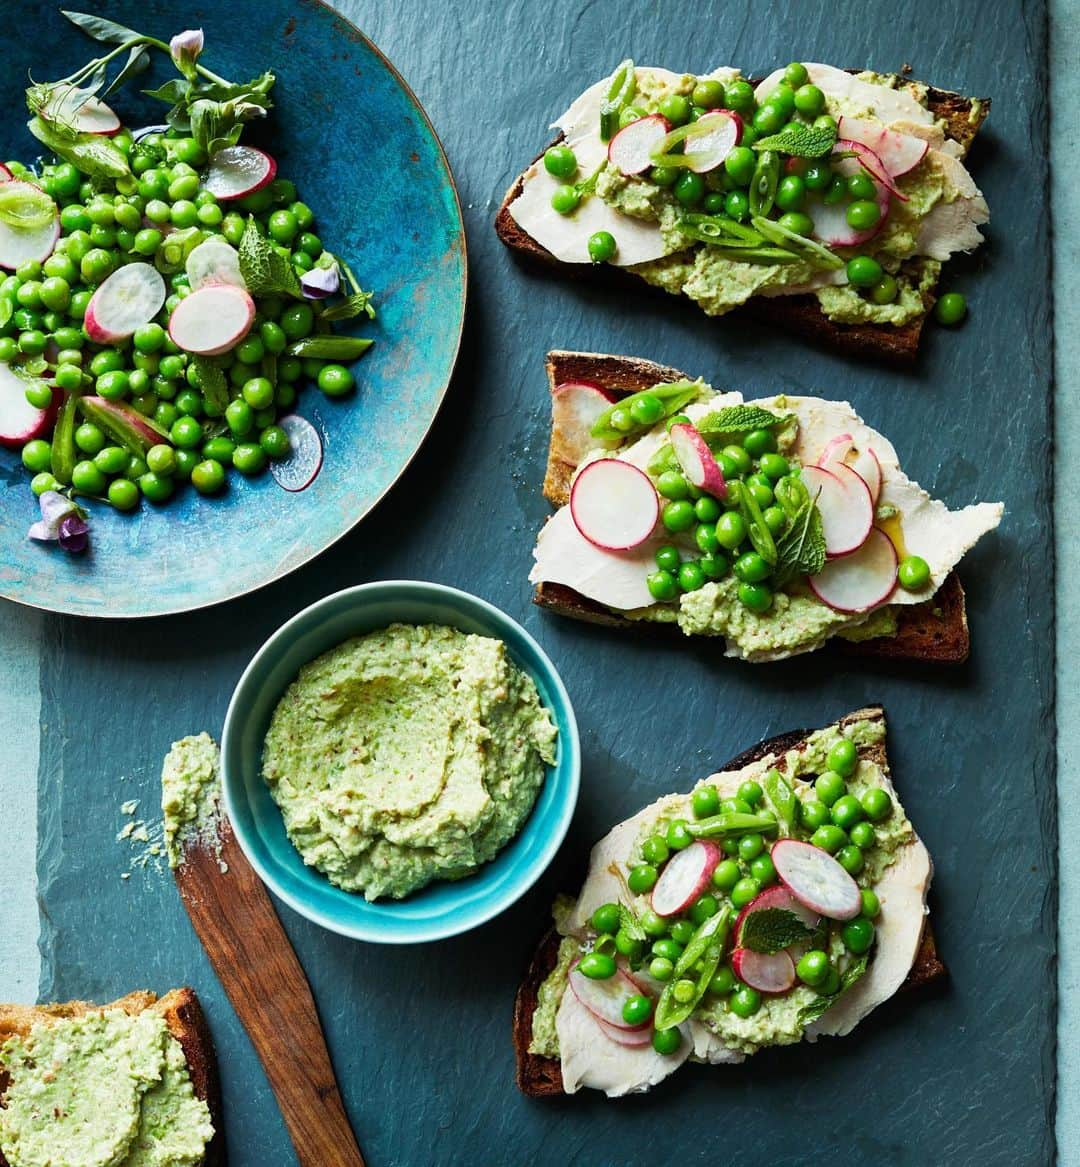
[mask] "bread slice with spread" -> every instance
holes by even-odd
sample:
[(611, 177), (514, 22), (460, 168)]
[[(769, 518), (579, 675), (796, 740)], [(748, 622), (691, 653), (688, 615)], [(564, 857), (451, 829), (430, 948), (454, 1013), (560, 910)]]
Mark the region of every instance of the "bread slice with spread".
[(790, 733), (767, 741), (737, 757), (688, 793), (663, 797), (611, 831), (593, 850), (586, 880), (576, 899), (560, 898), (555, 907), (556, 929), (544, 938), (516, 998), (513, 1029), (519, 1089), (540, 1098), (592, 1087), (614, 1097), (649, 1090), (689, 1061), (735, 1064), (766, 1047), (847, 1034), (876, 1007), (897, 993), (944, 977), (927, 916), (926, 899), (933, 872), (932, 860), (897, 798), (886, 755), (884, 711), (870, 706), (819, 731)]
[(554, 124), (559, 136), (512, 184), (495, 219), (496, 233), (509, 248), (540, 261), (577, 266), (602, 262), (694, 303), (711, 316), (741, 310), (844, 352), (905, 362), (915, 359), (925, 318), (934, 304), (942, 265), (952, 255), (978, 247), (989, 208), (962, 160), (989, 111), (989, 100), (965, 97), (895, 74), (856, 73), (821, 64), (795, 64), (751, 83), (735, 68), (718, 68), (699, 76), (624, 62), (614, 74), (591, 85)]
[(843, 402), (782, 394), (747, 402), (739, 392), (721, 392), (672, 368), (635, 358), (555, 351), (547, 359), (553, 419), (543, 493), (559, 509), (538, 535), (531, 574), (538, 604), (574, 618), (626, 628), (664, 628), (721, 640), (725, 654), (754, 662), (776, 660), (831, 644), (864, 654), (939, 662), (960, 662), (968, 656), (969, 640), (964, 594), (953, 570), (963, 555), (1001, 520), (1002, 504), (982, 503), (951, 511), (903, 473), (895, 447)]
[(199, 1001), (191, 988), (180, 988), (160, 998), (149, 992), (136, 992), (105, 1006), (79, 1002), (40, 1006), (0, 1005), (0, 1167), (59, 1167), (64, 1164), (106, 1163), (121, 1167), (226, 1167), (217, 1066), (212, 1039)]

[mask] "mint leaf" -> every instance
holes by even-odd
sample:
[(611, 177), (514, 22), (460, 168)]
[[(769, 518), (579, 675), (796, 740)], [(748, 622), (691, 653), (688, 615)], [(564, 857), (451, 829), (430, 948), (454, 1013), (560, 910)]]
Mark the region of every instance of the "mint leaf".
[(817, 158), (822, 157), (831, 151), (837, 139), (837, 133), (835, 127), (827, 129), (800, 125), (789, 125), (777, 134), (758, 139), (752, 146), (757, 151), (774, 151), (801, 158)]
[(214, 358), (193, 353), (190, 358), (196, 370), (199, 386), (208, 406), (216, 413), (223, 414), (229, 403), (228, 382), (225, 374), (220, 365)]
[(722, 408), (706, 415), (697, 423), (697, 428), (704, 434), (722, 434), (726, 436), (746, 433), (756, 429), (768, 429), (782, 421), (781, 417), (761, 407), (753, 405), (735, 405)]
[(301, 284), (292, 264), (277, 252), (266, 238), (261, 234), (254, 218), (250, 216), (238, 248), (240, 270), (248, 291), (253, 296), (274, 296), (287, 295), (297, 299), (303, 299)]
[(812, 498), (807, 500), (792, 519), (787, 529), (777, 542), (777, 565), (775, 573), (776, 586), (781, 586), (800, 576), (815, 575), (823, 569), (826, 559), (826, 549), (820, 512)]
[(794, 913), (781, 908), (767, 908), (749, 913), (738, 937), (739, 946), (770, 955), (808, 938), (811, 932)]
[(376, 314), (373, 302), (373, 293), (362, 291), (348, 297), (344, 300), (329, 307), (322, 314), (321, 318), (325, 321), (340, 321), (366, 314), (370, 319), (374, 319)]
[(868, 966), (869, 954), (864, 954), (851, 964), (841, 976), (840, 989), (832, 996), (821, 996), (800, 1010), (797, 1019), (800, 1025), (805, 1026), (817, 1020), (836, 1004), (840, 997), (862, 977)]
[(632, 940), (643, 941), (647, 940), (645, 930), (635, 914), (627, 907), (620, 903), (618, 907), (620, 927)]

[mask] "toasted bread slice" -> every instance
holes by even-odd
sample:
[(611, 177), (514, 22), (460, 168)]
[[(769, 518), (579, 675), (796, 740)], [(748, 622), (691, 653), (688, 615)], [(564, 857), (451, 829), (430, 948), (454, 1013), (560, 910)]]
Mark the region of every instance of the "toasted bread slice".
[[(814, 295), (762, 297), (753, 297), (737, 311), (777, 325), (816, 343), (856, 356), (880, 359), (899, 364), (909, 364), (916, 359), (923, 325), (937, 298), (931, 291), (924, 295), (924, 312), (916, 319), (902, 326), (837, 323), (826, 317)], [(928, 108), (944, 126), (946, 135), (959, 143), (965, 156), (990, 109), (991, 99), (966, 97), (956, 93), (930, 87), (927, 91)], [(524, 258), (558, 266), (559, 261), (519, 225), (510, 214), (509, 206), (522, 192), (525, 175), (524, 170), (510, 186), (495, 218), (495, 232), (504, 244)], [(629, 272), (603, 264), (591, 269), (586, 265), (571, 265), (606, 278), (612, 272), (618, 278), (628, 278), (641, 287), (642, 281)], [(549, 145), (557, 144), (564, 136), (560, 133)], [(542, 150), (533, 163), (544, 155)]]
[[(564, 1094), (560, 1063), (558, 1059), (531, 1053), (533, 1019), (541, 985), (556, 965), (560, 938), (553, 927), (546, 933), (535, 952), (515, 998), (512, 1026), (512, 1036), (516, 1058), (516, 1079), (519, 1090), (531, 1097), (549, 1097)], [(902, 989), (909, 990), (943, 979), (948, 972), (938, 956), (932, 928), (928, 920), (924, 925), (919, 950)], [(804, 745), (810, 730), (795, 730), (760, 742), (717, 769), (721, 772), (740, 769), (772, 753), (781, 754)], [(885, 743), (860, 748), (860, 756), (888, 770)], [(871, 706), (840, 719), (838, 724), (843, 725), (855, 720), (880, 719), (885, 714), (881, 706)]]
[[(212, 1038), (202, 1008), (194, 990), (185, 987), (171, 991), (161, 998), (148, 991), (137, 991), (107, 1005), (97, 1005), (79, 1001), (39, 1006), (0, 1005), (0, 1047), (9, 1037), (26, 1035), (34, 1025), (112, 1010), (120, 1010), (132, 1016), (151, 1011), (162, 1017), (170, 1033), (180, 1045), (185, 1056), (195, 1096), (207, 1103), (216, 1134), (207, 1149), (202, 1167), (225, 1167), (226, 1155), (222, 1119), (222, 1106), (216, 1058)], [(0, 1101), (7, 1089), (8, 1079), (0, 1064)], [(10, 1167), (1, 1150), (0, 1167)]]
[[(897, 634), (854, 643), (835, 637), (827, 643), (848, 654), (955, 664), (967, 659), (971, 647), (963, 589), (954, 571), (928, 602), (901, 608), (898, 617)], [(557, 385), (572, 381), (590, 381), (620, 395), (628, 395), (662, 382), (689, 378), (681, 371), (638, 358), (556, 350), (547, 354), (546, 367), (551, 393)], [(534, 593), (536, 604), (564, 616), (612, 627), (645, 629), (659, 635), (682, 634), (673, 625), (630, 620), (561, 584), (541, 583)], [(570, 483), (576, 466), (562, 454), (562, 436), (553, 425), (543, 489), (545, 497), (556, 507), (568, 504)]]

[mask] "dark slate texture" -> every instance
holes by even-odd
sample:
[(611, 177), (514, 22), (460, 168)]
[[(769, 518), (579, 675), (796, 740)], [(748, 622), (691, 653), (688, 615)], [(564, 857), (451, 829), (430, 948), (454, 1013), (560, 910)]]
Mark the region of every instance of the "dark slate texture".
[[(585, 767), (579, 813), (555, 865), (520, 905), (476, 933), (420, 949), (386, 949), (340, 940), (282, 911), (316, 991), (351, 1115), (372, 1167), (460, 1164), (638, 1164), (673, 1155), (683, 1161), (800, 1164), (834, 1156), (847, 1163), (1045, 1165), (1053, 1156), (1055, 828), (1052, 692), (1050, 359), (1044, 5), (997, 0), (756, 4), (482, 0), (466, 5), (379, 0), (346, 7), (410, 80), (442, 136), (458, 178), (469, 234), (472, 285), (464, 348), (451, 394), (421, 455), (373, 517), (315, 564), (247, 599), (191, 616), (127, 625), (50, 618), (44, 655), (40, 873), (46, 962), (42, 995), (110, 997), (134, 987), (193, 983), (206, 1000), (222, 1056), (232, 1161), (242, 1167), (293, 1161), (259, 1066), (196, 943), (168, 877), (143, 873), (121, 883), (125, 855), (113, 839), (123, 797), (155, 799), (158, 763), (173, 737), (220, 725), (230, 691), (254, 647), (288, 615), (337, 587), (379, 577), (425, 577), (475, 590), (523, 620), (560, 666), (581, 720)], [(848, 1039), (766, 1053), (735, 1069), (688, 1068), (648, 1097), (613, 1104), (593, 1095), (541, 1104), (516, 1094), (509, 1031), (511, 1000), (555, 890), (576, 888), (592, 841), (661, 792), (686, 785), (762, 736), (824, 721), (873, 699), (886, 703), (897, 784), (937, 863), (932, 908), (949, 985), (887, 1004)], [(546, 125), (578, 91), (629, 52), (640, 62), (703, 70), (727, 62), (760, 73), (795, 56), (887, 70), (911, 63), (916, 77), (996, 100), (970, 164), (995, 213), (989, 246), (951, 271), (948, 284), (969, 293), (973, 316), (956, 334), (930, 329), (920, 367), (907, 374), (841, 360), (744, 322), (709, 322), (673, 300), (536, 276), (519, 268), (494, 239), (490, 221), (509, 181), (547, 140)], [(814, 391), (848, 398), (897, 445), (911, 474), (953, 505), (1004, 497), (1006, 521), (963, 565), (974, 637), (972, 661), (956, 672), (820, 657), (760, 668), (718, 659), (712, 645), (645, 640), (548, 618), (529, 606), (530, 539), (548, 512), (539, 492), (548, 419), (542, 356), (549, 346), (642, 354), (749, 392)], [(237, 34), (273, 39), (280, 30), (259, 27), (259, 5), (235, 5)], [(332, 128), (362, 166), (380, 165), (340, 125)], [(402, 223), (408, 222), (408, 180), (386, 174), (401, 185)], [(153, 563), (138, 569), (139, 586), (155, 587)]]

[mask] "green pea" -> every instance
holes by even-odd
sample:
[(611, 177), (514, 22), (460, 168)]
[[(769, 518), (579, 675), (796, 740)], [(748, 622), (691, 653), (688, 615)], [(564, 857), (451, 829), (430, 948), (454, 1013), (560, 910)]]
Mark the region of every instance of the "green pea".
[(659, 113), (664, 117), (675, 127), (685, 124), (690, 119), (691, 109), (691, 102), (687, 97), (680, 94), (671, 94), (661, 100), (658, 107)]
[(793, 90), (797, 90), (808, 83), (809, 79), (808, 71), (802, 63), (796, 62), (792, 62), (785, 67), (784, 74), (784, 83)]
[(752, 475), (747, 478), (746, 482), (751, 494), (761, 509), (766, 509), (774, 503), (774, 495), (769, 481), (764, 475)]
[(600, 906), (595, 910), (591, 918), (593, 928), (599, 933), (608, 933), (613, 935), (618, 931), (620, 924), (620, 914), (618, 904), (608, 903)]
[(123, 472), (125, 477), (131, 481), (135, 482), (148, 471), (148, 467), (144, 459), (135, 455), (129, 455), (127, 463)]
[(702, 523), (715, 524), (723, 512), (722, 507), (716, 499), (709, 495), (704, 495), (695, 501), (694, 508), (696, 518)]
[(682, 1045), (682, 1037), (678, 1027), (668, 1029), (654, 1031), (652, 1039), (653, 1048), (659, 1054), (665, 1056), (675, 1054)]
[(203, 432), (202, 425), (196, 417), (185, 415), (179, 417), (170, 429), (170, 437), (173, 444), (183, 449), (190, 449), (202, 444), (203, 438)]
[(223, 435), (219, 435), (204, 442), (201, 450), (202, 458), (211, 459), (225, 466), (231, 465), (236, 445), (231, 439)]
[(645, 840), (642, 846), (642, 854), (648, 864), (659, 865), (663, 863), (669, 858), (670, 850), (665, 839), (659, 835), (652, 835)]
[(744, 582), (739, 583), (737, 593), (739, 600), (746, 608), (759, 614), (766, 612), (771, 608), (773, 601), (773, 593), (765, 584)]
[(931, 577), (930, 569), (926, 560), (919, 556), (909, 555), (900, 562), (898, 570), (898, 579), (901, 587), (909, 591), (917, 591), (926, 587), (930, 581)]
[(684, 206), (692, 207), (700, 203), (705, 193), (705, 181), (702, 175), (689, 170), (684, 170), (677, 179), (673, 189), (677, 201)]
[(287, 457), (291, 450), (291, 446), (288, 435), (280, 426), (272, 425), (264, 429), (259, 436), (259, 443), (263, 450), (269, 458), (277, 460)]
[(846, 785), (842, 777), (837, 771), (830, 769), (821, 773), (815, 781), (815, 790), (821, 802), (827, 807), (832, 807), (840, 797), (846, 794)]
[(579, 971), (585, 976), (591, 979), (600, 980), (608, 979), (615, 975), (616, 969), (616, 964), (613, 958), (606, 953), (592, 952), (583, 956), (578, 966)]
[(724, 814), (737, 813), (749, 814), (752, 810), (751, 806), (738, 798), (726, 799), (720, 804), (720, 812)]
[(686, 1004), (694, 1000), (697, 992), (694, 982), (688, 979), (682, 978), (674, 983), (672, 987), (672, 995), (677, 1003)]
[(259, 444), (249, 443), (242, 443), (236, 447), (233, 456), (233, 464), (242, 474), (249, 475), (259, 473), (264, 469), (266, 462), (266, 455)]
[(762, 853), (764, 849), (764, 840), (760, 834), (753, 833), (742, 836), (739, 840), (739, 856), (743, 861), (748, 863)]
[(836, 856), (838, 862), (852, 875), (857, 875), (863, 870), (865, 863), (863, 853), (860, 847), (852, 843), (840, 849)]
[(725, 198), (725, 211), (728, 216), (737, 221), (744, 221), (749, 216), (749, 200), (747, 194), (740, 190), (735, 190), (727, 194)]
[(638, 426), (652, 426), (662, 418), (664, 410), (662, 402), (656, 397), (650, 394), (644, 394), (633, 401), (630, 407), (630, 413), (633, 420)]
[(283, 311), (278, 322), (280, 326), (290, 340), (299, 340), (310, 334), (314, 323), (314, 315), (310, 306), (306, 304), (292, 304)]
[(649, 997), (638, 994), (627, 998), (622, 1007), (622, 1017), (627, 1024), (633, 1026), (644, 1025), (652, 1015), (652, 1002)]
[(838, 127), (836, 120), (830, 114), (822, 114), (815, 118), (812, 123), (813, 128), (826, 131), (835, 132)]
[(706, 554), (714, 554), (720, 550), (720, 544), (716, 535), (715, 523), (699, 523), (695, 529), (695, 541), (699, 549)]
[(746, 985), (742, 985), (732, 993), (727, 1004), (731, 1011), (741, 1018), (748, 1018), (752, 1016), (761, 1008), (761, 996), (758, 991)]
[(155, 422), (166, 430), (170, 429), (172, 425), (180, 415), (174, 404), (169, 401), (159, 401), (153, 415)]
[(796, 973), (800, 980), (812, 987), (816, 987), (822, 984), (827, 977), (831, 966), (828, 954), (820, 949), (812, 949), (804, 954), (799, 960), (796, 966)]
[(852, 843), (864, 852), (876, 846), (877, 836), (873, 826), (868, 821), (858, 821), (849, 830), (849, 835)]
[(731, 890), (730, 894), (732, 902), (736, 908), (743, 908), (754, 899), (761, 891), (761, 885), (757, 879), (750, 877), (744, 877), (739, 879)]
[(272, 404), (273, 400), (274, 386), (268, 378), (262, 377), (256, 377), (245, 382), (241, 390), (243, 399), (254, 411), (265, 408)]
[(771, 885), (777, 881), (777, 874), (771, 856), (765, 852), (752, 859), (749, 865), (750, 875), (760, 883), (763, 887)]
[(791, 211), (783, 214), (778, 221), (778, 225), (791, 232), (804, 237), (812, 234), (814, 227), (813, 221), (806, 213)]
[(689, 913), (691, 919), (695, 924), (699, 925), (716, 914), (719, 909), (719, 903), (715, 896), (709, 893), (703, 893), (691, 907)]
[(778, 92), (772, 95), (767, 103), (759, 107), (753, 116), (752, 123), (753, 129), (760, 135), (769, 135), (779, 132), (787, 122), (789, 113), (775, 100)]
[(10, 336), (0, 336), (0, 361), (7, 363), (14, 361), (18, 355), (18, 345), (16, 339)]
[[(145, 392), (138, 395), (133, 395), (131, 399), (131, 403), (134, 409), (147, 416), (152, 416), (156, 410), (158, 405), (158, 398), (156, 393), (152, 392)], [(145, 378), (145, 374), (137, 374), (136, 375)]]
[(848, 261), (846, 272), (849, 283), (856, 287), (863, 288), (870, 288), (879, 282), (883, 275), (883, 270), (879, 262), (870, 256), (857, 256)]
[(696, 926), (691, 920), (683, 919), (674, 922), (671, 926), (671, 938), (679, 944), (685, 947), (693, 938), (696, 932)]
[(563, 215), (569, 215), (576, 209), (580, 202), (580, 193), (573, 187), (567, 183), (556, 188), (551, 197), (551, 205), (556, 212)]
[(736, 560), (733, 567), (736, 577), (746, 583), (759, 583), (768, 577), (771, 572), (771, 567), (757, 551), (747, 551)]
[(846, 947), (856, 955), (861, 955), (867, 952), (872, 945), (875, 937), (875, 927), (869, 919), (857, 918), (848, 922), (841, 931), (841, 936)]
[(650, 908), (646, 908), (639, 914), (639, 921), (647, 936), (654, 938), (660, 938), (668, 933), (668, 922)]
[(228, 242), (234, 246), (239, 244), (245, 230), (246, 222), (243, 216), (235, 212), (230, 212), (225, 215), (221, 225), (221, 231)]
[(819, 116), (825, 109), (825, 96), (821, 89), (812, 84), (804, 83), (797, 88), (795, 94), (795, 109), (805, 117), (812, 118)]
[(77, 462), (71, 473), (71, 481), (74, 488), (83, 493), (93, 495), (100, 495), (106, 490), (106, 477), (92, 460), (85, 460)]
[(676, 963), (682, 954), (684, 946), (673, 939), (668, 937), (657, 939), (652, 946), (652, 953), (657, 956), (664, 958)]
[(669, 825), (666, 831), (665, 838), (668, 845), (672, 850), (679, 851), (684, 849), (692, 844), (694, 840), (687, 827), (686, 821), (682, 819), (675, 819)]
[(74, 441), (78, 448), (92, 457), (101, 451), (105, 446), (106, 442), (104, 433), (96, 424), (85, 422), (77, 427), (74, 434)]
[(748, 82), (743, 80), (737, 80), (726, 84), (725, 89), (726, 107), (738, 113), (743, 114), (751, 112), (755, 103), (754, 87)]
[(680, 172), (678, 168), (661, 166), (651, 168), (649, 174), (649, 180), (654, 184), (663, 188), (671, 187), (675, 184), (679, 177)]
[(939, 324), (952, 327), (959, 324), (966, 318), (967, 312), (966, 298), (961, 293), (946, 293), (937, 300), (935, 307), (935, 317)]
[(53, 392), (51, 386), (43, 382), (28, 382), (24, 390), (24, 395), (29, 404), (36, 409), (47, 409), (51, 406), (53, 399)]
[(223, 465), (217, 461), (210, 458), (197, 463), (190, 471), (190, 480), (197, 491), (202, 494), (211, 494), (221, 489), (225, 482), (226, 475)]
[(763, 517), (769, 530), (773, 535), (777, 535), (783, 532), (788, 524), (787, 516), (781, 507), (773, 505), (765, 508), (763, 512)]
[(90, 250), (83, 256), (80, 265), (80, 273), (85, 282), (91, 285), (101, 283), (113, 271), (115, 264), (113, 255), (105, 249), (98, 247)]
[(21, 332), (18, 339), (18, 347), (20, 352), (29, 356), (37, 356), (43, 353), (47, 344), (47, 338), (44, 333), (36, 329)]
[(617, 244), (613, 235), (605, 229), (594, 233), (588, 239), (587, 248), (592, 262), (597, 264), (609, 261), (614, 257), (617, 251)]
[(28, 442), (22, 449), (21, 456), (24, 467), (34, 474), (51, 470), (52, 462), (52, 449), (50, 443), (41, 439), (35, 439)]
[(60, 218), (62, 230), (68, 235), (75, 231), (88, 231), (92, 225), (92, 221), (86, 211), (85, 207), (76, 204), (61, 209)]
[(896, 300), (899, 293), (899, 285), (896, 279), (891, 275), (885, 273), (880, 280), (869, 289), (869, 297), (872, 302), (879, 305), (891, 304)]
[(877, 188), (872, 178), (863, 170), (849, 176), (846, 181), (848, 195), (854, 200), (876, 200)]
[(878, 896), (872, 889), (866, 888), (861, 889), (862, 915), (869, 919), (874, 919), (879, 915), (881, 906)]
[(887, 791), (878, 787), (873, 787), (864, 792), (861, 802), (867, 817), (871, 822), (880, 822), (892, 813), (892, 800)]
[(120, 400), (127, 396), (130, 390), (129, 380), (127, 374), (119, 370), (114, 370), (101, 374), (95, 381), (95, 391), (97, 395), (108, 400)]
[(830, 967), (823, 982), (817, 987), (818, 993), (822, 996), (833, 996), (839, 991), (841, 983), (839, 972), (834, 966)]
[(835, 854), (847, 845), (847, 836), (842, 829), (832, 824), (826, 824), (815, 830), (810, 840), (813, 845), (831, 854)]
[(800, 822), (812, 831), (831, 822), (831, 816), (828, 806), (816, 799), (810, 799), (800, 802), (799, 811)]
[(828, 206), (839, 204), (847, 197), (847, 187), (845, 179), (840, 175), (832, 174), (822, 196), (824, 204)]
[(175, 404), (178, 412), (184, 415), (195, 417), (202, 416), (205, 411), (205, 401), (200, 392), (190, 388), (185, 388), (175, 394)]
[(709, 783), (698, 787), (693, 793), (691, 800), (692, 810), (695, 818), (701, 819), (710, 817), (718, 813), (720, 800), (717, 788)]
[(724, 514), (718, 519), (715, 525), (716, 537), (721, 546), (729, 550), (734, 550), (740, 546), (746, 538), (747, 534), (746, 523), (738, 512), (731, 511)]
[(694, 508), (692, 503), (685, 499), (666, 503), (662, 510), (661, 516), (664, 527), (671, 532), (676, 533), (689, 530), (694, 524), (695, 520)]
[(667, 470), (660, 474), (656, 482), (657, 491), (663, 497), (673, 501), (688, 499), (690, 492), (690, 486), (684, 475), (676, 470)]
[(864, 811), (858, 799), (848, 793), (835, 800), (831, 808), (832, 821), (846, 831), (864, 818)]
[(615, 947), (617, 952), (628, 959), (634, 968), (638, 966), (644, 954), (644, 946), (643, 942), (633, 937), (620, 927), (615, 933)]
[(669, 544), (659, 548), (654, 556), (657, 567), (661, 570), (669, 572), (676, 572), (681, 562), (681, 554), (678, 548)]
[(658, 981), (665, 982), (671, 979), (674, 969), (674, 962), (664, 957), (654, 957), (650, 962), (648, 971), (651, 977)]
[(58, 491), (63, 487), (51, 472), (38, 472), (32, 479), (30, 485), (32, 493), (37, 497), (48, 491)]
[(775, 203), (781, 211), (793, 212), (800, 211), (805, 203), (806, 197), (806, 186), (804, 180), (796, 174), (789, 174), (780, 180), (775, 195)]
[(135, 483), (126, 478), (117, 478), (108, 484), (106, 496), (110, 504), (118, 510), (127, 511), (134, 509), (137, 505), (140, 497), (138, 488)]
[(630, 889), (635, 895), (641, 895), (649, 893), (657, 882), (658, 874), (657, 868), (650, 864), (641, 864), (632, 868), (629, 873), (627, 882)]
[(881, 213), (878, 202), (866, 199), (860, 199), (850, 203), (845, 211), (846, 222), (855, 230), (867, 230), (875, 226), (880, 221)]
[(691, 100), (694, 105), (704, 109), (716, 109), (722, 107), (725, 101), (725, 93), (723, 84), (719, 80), (711, 79), (704, 79), (697, 82), (691, 93)]
[(716, 995), (725, 996), (732, 992), (736, 987), (738, 983), (731, 968), (725, 965), (718, 968), (709, 983), (708, 991)]
[(641, 107), (633, 106), (626, 106), (620, 111), (619, 118), (619, 129), (624, 128), (632, 122), (640, 119), (646, 115), (645, 111)]
[(826, 760), (829, 768), (843, 778), (849, 777), (854, 773), (858, 763), (858, 755), (856, 747), (850, 739), (841, 738), (829, 749)]
[(646, 576), (646, 584), (651, 596), (659, 602), (668, 602), (675, 599), (679, 595), (678, 583), (675, 574), (667, 570), (659, 570)]
[(94, 462), (101, 471), (108, 475), (114, 475), (122, 473), (127, 464), (129, 455), (121, 446), (104, 446), (94, 457)]
[(687, 561), (680, 566), (678, 574), (678, 583), (680, 590), (686, 593), (695, 591), (703, 587), (706, 581), (705, 573), (696, 561)]

